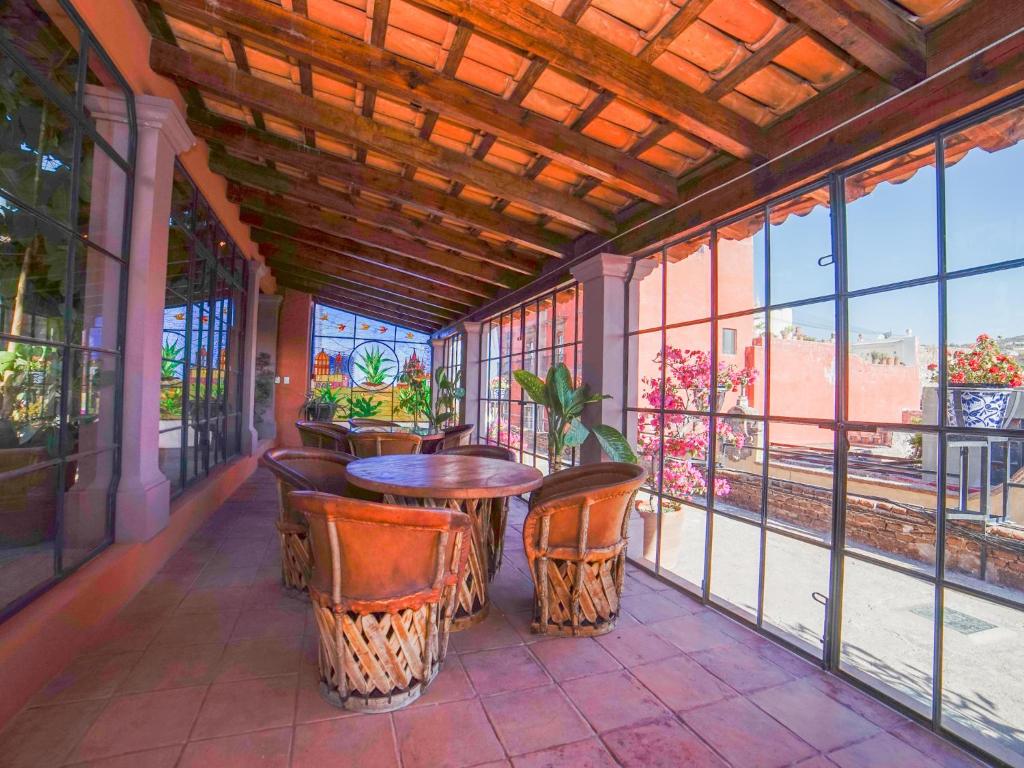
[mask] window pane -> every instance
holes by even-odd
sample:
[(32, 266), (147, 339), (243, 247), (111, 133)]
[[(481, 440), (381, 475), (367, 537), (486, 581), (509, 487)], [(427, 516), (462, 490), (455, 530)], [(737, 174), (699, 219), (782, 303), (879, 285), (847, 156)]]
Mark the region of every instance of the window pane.
[(716, 421), (717, 459), (714, 498), (715, 508), (746, 518), (754, 522), (761, 522), (764, 455), (761, 441), (763, 430), (763, 422), (748, 419), (720, 417)]
[(112, 349), (118, 349), (118, 331), (122, 266), (118, 261), (95, 249), (79, 244), (76, 248), (75, 260), (74, 289), (72, 295), (72, 319), (71, 340), (84, 346)]
[(766, 266), (764, 225), (765, 221), (763, 213), (759, 211), (737, 222), (719, 227), (717, 233), (717, 313), (721, 315), (763, 307), (765, 303)]
[(719, 395), (716, 399), (716, 409), (720, 412), (750, 415), (764, 413), (765, 329), (766, 322), (764, 312), (729, 318), (716, 324), (718, 331), (718, 380), (717, 384)]
[(68, 411), (67, 445), (64, 451), (68, 454), (114, 447), (116, 411), (115, 396), (119, 358), (112, 354), (94, 351), (75, 350), (71, 352), (71, 375)]
[(126, 219), (127, 174), (105, 151), (87, 136), (83, 136), (80, 175), (80, 187), (78, 191), (78, 232), (92, 244), (118, 256), (123, 256), (122, 249)]
[[(6, 0), (0, 7), (0, 35), (22, 55), (37, 72), (73, 101), (77, 89), (78, 51), (80, 44), (74, 25), (63, 10), (55, 4), (48, 4), (47, 10), (43, 10), (37, 0)], [(26, 77), (19, 73), (18, 78)]]
[(111, 533), (108, 524), (108, 516), (111, 499), (111, 485), (114, 469), (114, 451), (105, 451), (101, 453), (90, 454), (68, 462), (66, 466), (68, 491), (65, 496), (62, 554), (62, 565), (67, 569), (79, 564), (108, 539)]
[(13, 209), (0, 200), (0, 332), (43, 340), (64, 341), (63, 317), (66, 294), (66, 272), (68, 253), (68, 238), (61, 230), (44, 219), (22, 209)]
[(935, 274), (937, 270), (936, 180), (934, 143), (881, 163), (845, 179), (848, 283), (851, 291)]
[(710, 238), (706, 235), (676, 244), (666, 249), (667, 276), (666, 323), (671, 324), (685, 321), (707, 319), (711, 317), (710, 295), (711, 291), (711, 261)]
[(835, 302), (828, 301), (786, 309), (772, 310), (770, 314), (770, 413), (774, 416), (831, 419), (835, 418)]
[(829, 593), (830, 555), (829, 549), (769, 531), (766, 538), (763, 624), (767, 629), (820, 658), (823, 651), (822, 639), (824, 634), (826, 609), (824, 602)]
[(1024, 253), (1024, 215), (1019, 204), (1020, 179), (1024, 170), (1024, 148), (1019, 143), (1021, 118), (1024, 108), (1019, 107), (948, 137), (944, 145), (945, 169), (946, 264), (949, 271), (1020, 258)]
[(662, 254), (659, 252), (635, 262), (633, 276), (629, 286), (629, 331), (660, 327), (663, 321), (662, 314), (663, 269), (661, 263)]
[[(705, 412), (709, 410), (712, 402), (711, 389), (712, 384), (711, 367), (711, 337), (712, 329), (709, 323), (698, 324), (671, 328), (666, 331), (665, 350), (665, 388), (663, 400), (657, 401), (658, 405), (668, 410), (681, 410)], [(651, 401), (649, 393), (642, 393), (642, 399)], [(718, 394), (724, 399), (724, 390)]]
[(761, 544), (761, 527), (738, 521), (717, 512), (714, 516), (713, 539), (711, 562), (711, 595), (715, 602), (722, 603), (754, 620), (758, 613), (758, 592)]
[(6, 608), (12, 602), (54, 576), (54, 541), (57, 527), (58, 487), (58, 466), (32, 471), (27, 470), (32, 466), (50, 460), (45, 448), (25, 446), (0, 448), (0, 484), (4, 488), (0, 499), (0, 550), (5, 554), (0, 563), (0, 609)]
[[(662, 572), (682, 581), (692, 592), (701, 593), (704, 576), (707, 513), (705, 509), (685, 502), (663, 499), (660, 508), (661, 520), (660, 565)], [(649, 521), (644, 517), (644, 539), (647, 543)]]
[(826, 542), (831, 541), (833, 510), (834, 433), (814, 425), (772, 421), (768, 427), (770, 444), (768, 473), (769, 481), (767, 519), (772, 526)]
[(835, 261), (832, 255), (831, 220), (827, 187), (823, 187), (770, 208), (769, 255), (772, 305), (828, 295), (835, 293)]
[(61, 400), (62, 359), (59, 348), (49, 346), (14, 343), (4, 343), (4, 350), (11, 355), (0, 402), (0, 447), (13, 449), (36, 448), (44, 449), (52, 456), (58, 456), (59, 419)]

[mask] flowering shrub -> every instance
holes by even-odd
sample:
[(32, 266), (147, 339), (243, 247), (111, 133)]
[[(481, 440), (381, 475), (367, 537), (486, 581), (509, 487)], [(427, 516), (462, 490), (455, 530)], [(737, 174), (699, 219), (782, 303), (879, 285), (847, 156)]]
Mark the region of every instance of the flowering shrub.
[(498, 444), (498, 443), (513, 450), (517, 450), (521, 448), (521, 435), (519, 429), (513, 425), (505, 424), (501, 430), (501, 439), (499, 442), (499, 428), (498, 421), (494, 420), (488, 424), (486, 436), (488, 441)]
[[(661, 481), (664, 492), (675, 497), (688, 499), (706, 495), (708, 491), (706, 469), (709, 438), (709, 417), (664, 412), (673, 410), (708, 411), (711, 403), (711, 360), (708, 352), (667, 347), (664, 357), (665, 381), (663, 393), (659, 377), (643, 377), (642, 405), (660, 411), (655, 413), (641, 413), (638, 418), (638, 445), (641, 455), (652, 467), (651, 482), (655, 484)], [(757, 369), (718, 364), (718, 394), (723, 395), (729, 391), (738, 392), (756, 380)], [(742, 448), (745, 440), (744, 434), (720, 419), (715, 428), (719, 439)], [(717, 496), (727, 496), (731, 490), (726, 478), (716, 478), (714, 490)], [(664, 458), (658, 470), (660, 438), (664, 422)], [(653, 361), (661, 367), (662, 357), (660, 353)]]
[[(1008, 356), (1002, 352), (995, 340), (983, 333), (978, 336), (975, 343), (969, 351), (959, 350), (947, 352), (947, 367), (950, 385), (985, 384), (1018, 387), (1024, 385), (1024, 375), (1020, 366)], [(933, 363), (927, 367), (933, 372), (933, 377), (937, 380), (937, 365)]]

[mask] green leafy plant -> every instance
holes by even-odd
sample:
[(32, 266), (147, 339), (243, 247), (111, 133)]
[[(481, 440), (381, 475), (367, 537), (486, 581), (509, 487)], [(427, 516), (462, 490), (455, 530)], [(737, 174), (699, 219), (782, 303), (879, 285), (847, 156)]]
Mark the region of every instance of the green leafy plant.
[(587, 385), (575, 386), (568, 368), (562, 362), (550, 367), (544, 380), (525, 370), (514, 370), (515, 379), (531, 399), (545, 409), (548, 425), (547, 440), (550, 471), (555, 472), (562, 468), (564, 454), (566, 449), (580, 446), (592, 432), (604, 452), (614, 461), (637, 463), (637, 457), (624, 436), (614, 428), (603, 424), (590, 428), (583, 425), (581, 418), (585, 406), (611, 397), (601, 394), (593, 394)]
[(365, 350), (359, 360), (354, 361), (354, 365), (363, 375), (363, 384), (367, 386), (383, 386), (387, 381), (392, 368), (391, 363), (385, 359), (386, 352), (384, 348), (378, 347)]
[[(465, 396), (465, 390), (457, 384), (458, 372), (454, 381), (445, 369), (437, 369), (434, 374), (434, 384), (427, 380), (403, 375), (403, 383), (407, 384), (408, 388), (399, 392), (399, 404), (401, 408), (412, 415), (415, 423), (421, 417), (425, 419), (432, 430), (439, 430), (448, 424), (457, 414), (456, 403)], [(436, 390), (436, 399), (433, 397)]]
[(183, 355), (184, 349), (181, 343), (175, 340), (170, 343), (162, 343), (162, 350), (161, 378), (165, 380), (177, 378), (183, 359)]
[(374, 400), (370, 397), (361, 395), (347, 397), (347, 402), (349, 409), (349, 418), (369, 418), (377, 416), (382, 407), (382, 403)]
[(169, 387), (161, 390), (160, 401), (160, 408), (161, 418), (169, 419), (180, 418), (182, 414), (182, 391), (180, 387)]

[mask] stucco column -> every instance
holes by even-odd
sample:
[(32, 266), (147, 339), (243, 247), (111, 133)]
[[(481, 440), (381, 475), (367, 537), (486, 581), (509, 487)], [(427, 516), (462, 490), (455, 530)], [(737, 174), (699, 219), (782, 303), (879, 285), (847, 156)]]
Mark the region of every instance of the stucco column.
[(467, 321), (460, 323), (457, 330), (463, 334), (462, 361), (462, 368), (463, 386), (465, 390), (463, 423), (475, 424), (474, 429), (470, 436), (470, 442), (479, 442), (480, 398), (480, 341), (482, 324), (478, 322), (471, 322)]
[(254, 261), (250, 261), (247, 273), (247, 285), (245, 315), (245, 325), (242, 340), (244, 346), (242, 360), (241, 439), (241, 451), (243, 455), (255, 455), (259, 439), (255, 424), (255, 386), (257, 343), (257, 329), (259, 306), (259, 286), (261, 277), (266, 270), (265, 266)]
[[(257, 359), (261, 354), (269, 357), (268, 366), (276, 375), (277, 362), (278, 321), (283, 297), (279, 294), (271, 294), (261, 293), (258, 298), (257, 345)], [(276, 425), (274, 413), (276, 384), (269, 388), (268, 397), (264, 403), (254, 402), (254, 408), (262, 410), (255, 418), (259, 439), (275, 438), (276, 434)]]
[[(173, 169), (176, 155), (190, 149), (196, 142), (177, 106), (168, 99), (138, 94), (134, 99), (137, 122), (137, 144), (129, 262), (122, 413), (122, 463), (116, 503), (116, 542), (147, 541), (166, 526), (169, 515), (170, 484), (159, 467), (159, 407), (163, 318)], [(129, 132), (125, 97), (118, 91), (87, 85), (86, 103), (101, 132), (117, 147), (127, 147)]]
[[(603, 423), (620, 430), (623, 424), (626, 356), (625, 343), (626, 333), (625, 322), (626, 280), (633, 262), (631, 257), (605, 253), (596, 255), (570, 270), (583, 289), (582, 336), (582, 381), (590, 386), (593, 392), (607, 394), (611, 398), (588, 406), (583, 417), (584, 424), (590, 427)], [(603, 460), (603, 454), (596, 440), (591, 437), (580, 447), (580, 463), (592, 463)]]

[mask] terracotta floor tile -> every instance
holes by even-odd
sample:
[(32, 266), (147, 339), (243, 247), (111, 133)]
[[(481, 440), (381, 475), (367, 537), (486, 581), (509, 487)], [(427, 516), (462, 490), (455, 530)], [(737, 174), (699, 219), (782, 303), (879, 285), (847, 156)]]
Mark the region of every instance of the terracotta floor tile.
[(91, 655), (98, 654), (109, 655), (123, 652), (142, 651), (147, 648), (168, 618), (166, 614), (148, 615), (127, 615), (123, 613), (116, 616), (87, 643), (82, 655)]
[(734, 765), (750, 768), (779, 768), (815, 755), (816, 750), (800, 739), (743, 697), (736, 697), (683, 713), (683, 720), (695, 732)]
[(752, 694), (749, 698), (761, 708), (820, 751), (829, 751), (878, 733), (878, 728), (848, 707), (834, 700), (803, 679)]
[(452, 647), (460, 653), (464, 653), (505, 647), (522, 644), (523, 640), (512, 624), (505, 617), (501, 612), (492, 609), (485, 620), (472, 628), (472, 631), (462, 631), (451, 634), (450, 642)]
[(293, 725), (295, 715), (298, 674), (292, 674), (242, 681), (216, 684), (211, 686), (192, 732), (191, 739), (203, 739)]
[(406, 768), (463, 768), (485, 761), (502, 759), (505, 754), (479, 701), (463, 701), (440, 704), (432, 707), (412, 708), (397, 712), (393, 715), (402, 764)]
[(315, 722), (353, 716), (357, 714), (330, 703), (321, 695), (319, 685), (319, 674), (314, 666), (303, 664), (300, 669), (297, 696), (296, 716), (295, 723)]
[(307, 617), (312, 614), (312, 608), (296, 603), (294, 607), (286, 608), (261, 607), (249, 609), (243, 612), (236, 623), (232, 636), (232, 640), (245, 639), (294, 636), (303, 634)]
[(508, 571), (502, 570), (489, 587), (489, 592), (493, 605), (497, 607), (504, 613), (527, 612), (532, 610), (533, 604), (533, 588), (532, 581), (514, 569), (509, 569)]
[(181, 745), (176, 745), (143, 751), (107, 758), (102, 758), (86, 762), (74, 764), (68, 768), (174, 768), (183, 749)]
[(873, 768), (938, 768), (939, 764), (889, 733), (881, 733), (865, 740), (829, 753), (828, 758), (841, 768), (862, 768), (867, 765)]
[(736, 692), (690, 658), (683, 656), (679, 656), (631, 668), (632, 674), (670, 708), (677, 711), (686, 710), (705, 705), (736, 695)]
[(0, 734), (0, 768), (37, 768), (62, 764), (63, 760), (90, 726), (105, 706), (105, 701), (83, 701), (71, 703), (23, 710), (11, 720)]
[(769, 662), (747, 646), (733, 642), (726, 646), (719, 646), (690, 654), (693, 659), (736, 690), (742, 692), (748, 692), (781, 684), (792, 679), (785, 671)]
[(598, 637), (596, 641), (622, 664), (629, 667), (663, 659), (681, 654), (678, 649), (658, 636), (652, 629), (644, 626), (618, 628), (609, 633)]
[(122, 693), (150, 691), (207, 684), (214, 680), (225, 646), (219, 642), (214, 644), (154, 646), (144, 653), (118, 690)]
[(651, 624), (650, 628), (661, 637), (671, 643), (680, 650), (689, 653), (730, 644), (733, 640), (712, 623), (708, 621), (706, 612), (700, 612), (689, 615)]
[(227, 643), (239, 615), (238, 609), (196, 614), (177, 613), (170, 615), (152, 641), (152, 646), (171, 645), (191, 645), (207, 643)]
[(835, 764), (823, 755), (817, 755), (795, 764), (793, 768), (835, 768)]
[(204, 590), (234, 587), (250, 587), (256, 578), (258, 567), (254, 565), (247, 567), (241, 564), (217, 562), (211, 561), (198, 575), (193, 585), (193, 590)]
[(668, 717), (672, 715), (657, 698), (626, 671), (622, 670), (581, 678), (563, 683), (563, 689), (595, 730), (599, 733), (652, 720)]
[(31, 706), (48, 705), (82, 700), (103, 699), (112, 695), (131, 672), (136, 663), (142, 657), (142, 652), (130, 652), (104, 656), (80, 657), (67, 666), (64, 670), (47, 684), (32, 700)]
[(666, 720), (611, 732), (603, 736), (604, 742), (620, 764), (629, 768), (681, 768), (725, 768), (726, 764), (691, 731), (676, 720)]
[(485, 695), (538, 686), (550, 682), (550, 678), (524, 645), (461, 655), (461, 661), (474, 687), (479, 694)]
[(511, 755), (520, 755), (588, 738), (594, 733), (558, 686), (551, 685), (540, 688), (511, 692), (484, 698), (482, 702), (506, 751)]
[(908, 721), (891, 731), (896, 736), (927, 756), (945, 768), (980, 768), (982, 763), (953, 744), (925, 728), (913, 722)]
[(533, 613), (531, 608), (530, 610), (504, 614), (505, 618), (513, 627), (525, 644), (529, 644), (541, 641), (551, 636), (536, 634), (532, 631)]
[(292, 733), (290, 727), (194, 742), (187, 744), (177, 768), (262, 768), (287, 768), (289, 764)]
[(297, 672), (303, 655), (303, 639), (300, 635), (293, 637), (275, 637), (232, 641), (225, 647), (216, 679), (219, 682), (292, 673)]
[(391, 716), (378, 714), (362, 714), (352, 717), (296, 726), (292, 751), (292, 768), (368, 768), (398, 768), (397, 750)]
[(650, 593), (654, 591), (650, 586), (628, 574), (624, 579), (622, 593), (623, 596), (632, 596), (641, 594)]
[(620, 664), (592, 638), (582, 638), (562, 637), (535, 643), (531, 647), (531, 651), (539, 660), (557, 682), (616, 670), (621, 668)]
[(671, 600), (662, 592), (649, 591), (645, 594), (640, 594), (624, 597), (622, 601), (622, 607), (630, 614), (644, 624), (649, 624), (692, 614), (698, 606), (691, 606)]
[(72, 759), (82, 761), (183, 743), (187, 740), (191, 728), (206, 692), (205, 686), (116, 697), (109, 701), (74, 751)]
[(453, 653), (449, 652), (441, 670), (425, 691), (411, 706), (417, 707), (472, 698), (476, 695), (459, 657)]
[(514, 768), (562, 768), (569, 766), (576, 768), (616, 768), (617, 764), (600, 740), (595, 738), (568, 744), (514, 758), (513, 762)]
[(226, 611), (243, 608), (249, 601), (248, 588), (243, 586), (224, 587), (194, 590), (190, 592), (176, 609), (177, 613), (200, 613), (214, 611)]
[(819, 670), (816, 674), (807, 677), (807, 681), (827, 695), (852, 709), (866, 719), (885, 730), (897, 728), (910, 721), (906, 716), (894, 710), (877, 700), (858, 690), (848, 683), (831, 674)]

